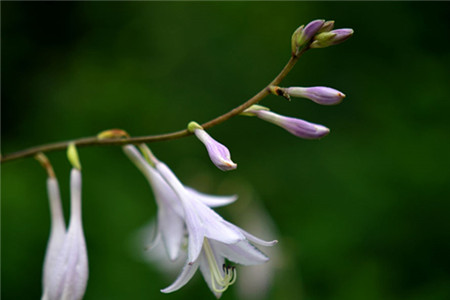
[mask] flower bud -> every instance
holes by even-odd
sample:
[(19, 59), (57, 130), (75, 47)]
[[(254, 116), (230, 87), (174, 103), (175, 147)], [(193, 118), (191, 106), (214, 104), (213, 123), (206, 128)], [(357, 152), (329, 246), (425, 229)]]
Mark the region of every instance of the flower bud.
[(237, 165), (231, 159), (229, 150), (223, 145), (212, 138), (198, 123), (194, 122), (190, 122), (188, 125), (188, 130), (194, 133), (201, 142), (205, 145), (211, 160), (220, 170), (225, 171), (236, 169)]
[(295, 136), (300, 137), (306, 139), (316, 139), (321, 138), (327, 135), (330, 130), (326, 127), (321, 125), (308, 122), (300, 119), (289, 117), (284, 116), (274, 113), (270, 111), (262, 110), (253, 110), (249, 112), (254, 114), (261, 119), (269, 122), (279, 126), (283, 128)]
[(314, 37), (314, 41), (312, 42), (310, 47), (313, 48), (323, 48), (334, 45), (339, 44), (343, 42), (352, 36), (354, 32), (353, 29), (336, 29), (338, 30), (334, 30), (327, 32), (323, 32), (318, 34)]
[(306, 45), (322, 27), (324, 25), (325, 21), (326, 20), (315, 20), (305, 25), (307, 26), (302, 25), (293, 33), (292, 38), (292, 53), (297, 54), (299, 49)]
[(311, 100), (319, 104), (324, 105), (332, 105), (340, 103), (344, 99), (345, 95), (339, 91), (328, 87), (319, 86), (315, 87), (310, 87), (306, 88), (302, 87), (290, 87), (283, 90), (290, 96), (297, 97), (306, 98)]

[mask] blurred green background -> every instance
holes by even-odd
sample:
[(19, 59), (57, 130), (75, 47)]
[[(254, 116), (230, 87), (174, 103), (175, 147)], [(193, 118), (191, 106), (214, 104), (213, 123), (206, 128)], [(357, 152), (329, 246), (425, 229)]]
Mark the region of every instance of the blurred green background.
[[(163, 3), (153, 2), (109, 3), (93, 2), (49, 3), (2, 2), (2, 153), (8, 153), (34, 145), (92, 135), (109, 128), (124, 128), (134, 136), (168, 132), (184, 128), (188, 121), (204, 122), (242, 103), (271, 81), (289, 59), (291, 34), (300, 25), (316, 18), (336, 19), (336, 27), (355, 28), (355, 37), (338, 46), (308, 52), (284, 81), (283, 86), (331, 86), (344, 92), (348, 97), (338, 106), (324, 107), (302, 99), (284, 100), (271, 95), (261, 102), (280, 113), (323, 124), (331, 128), (331, 134), (320, 141), (300, 140), (277, 127), (256, 119), (237, 117), (208, 131), (218, 140), (228, 146), (239, 169), (224, 174), (210, 163), (203, 145), (194, 138), (151, 144), (155, 154), (169, 165), (183, 182), (204, 192), (223, 194), (239, 193), (241, 197), (236, 204), (218, 210), (228, 219), (248, 229), (259, 222), (250, 218), (256, 207), (272, 217), (272, 231), (262, 230), (261, 237), (280, 239), (273, 260), (273, 283), (264, 294), (271, 299), (450, 299), (450, 124), (449, 120), (450, 98), (449, 3), (370, 2), (240, 3)], [(79, 148), (83, 169), (83, 216), (90, 263), (90, 277), (85, 299), (212, 299), (213, 295), (199, 276), (178, 292), (166, 296), (158, 291), (173, 282), (176, 274), (162, 276), (158, 268), (145, 262), (136, 255), (143, 245), (133, 244), (137, 230), (155, 215), (156, 209), (148, 183), (117, 147)], [(41, 293), (41, 270), (49, 229), (49, 217), (44, 172), (32, 158), (2, 164), (1, 299), (38, 299)], [(48, 154), (59, 179), (65, 212), (69, 213), (69, 167), (63, 151)], [(223, 299), (239, 299), (238, 284), (224, 294)], [(251, 232), (262, 229), (268, 221), (264, 221)], [(238, 278), (239, 285), (247, 285), (243, 276)]]

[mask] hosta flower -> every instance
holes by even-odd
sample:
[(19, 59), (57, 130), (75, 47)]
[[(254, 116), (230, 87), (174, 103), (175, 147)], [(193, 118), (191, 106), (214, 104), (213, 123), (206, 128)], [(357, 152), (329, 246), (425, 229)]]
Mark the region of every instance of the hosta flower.
[[(178, 256), (185, 233), (184, 224), (184, 211), (177, 195), (165, 180), (161, 176), (157, 170), (152, 166), (134, 146), (128, 145), (124, 147), (124, 151), (129, 158), (138, 168), (142, 172), (149, 182), (153, 190), (158, 207), (157, 225), (158, 231), (156, 238), (162, 238), (164, 244), (168, 255), (171, 260), (175, 260)], [(189, 187), (184, 186), (185, 191), (192, 197), (211, 207), (216, 207), (230, 204), (236, 200), (238, 196), (214, 196), (201, 193)]]
[(199, 200), (188, 193), (181, 183), (167, 166), (163, 162), (155, 161), (155, 167), (176, 193), (184, 210), (184, 218), (188, 233), (188, 260), (182, 272), (175, 282), (170, 286), (162, 291), (166, 293), (176, 291), (187, 283), (193, 275), (199, 266), (202, 273), (211, 290), (218, 296), (232, 284), (236, 275), (234, 268), (223, 267), (225, 258), (233, 262), (245, 265), (250, 265), (264, 263), (269, 259), (249, 242), (250, 241), (263, 246), (273, 246), (278, 241), (264, 241), (252, 235), (240, 228), (228, 222)]
[(43, 274), (43, 299), (48, 299), (48, 290), (49, 276), (53, 273), (56, 266), (55, 262), (65, 238), (66, 230), (63, 212), (61, 206), (60, 193), (57, 179), (54, 177), (49, 177), (47, 180), (47, 188), (49, 200), (51, 220), (51, 230), (44, 261)]
[(86, 247), (82, 225), (81, 212), (81, 172), (74, 167), (71, 172), (71, 210), (70, 221), (68, 229), (58, 254), (53, 261), (53, 265), (46, 279), (45, 295), (42, 299), (57, 300), (61, 299), (74, 300), (83, 299), (87, 283), (88, 275), (88, 264)]
[[(162, 214), (158, 213), (158, 229), (164, 241), (164, 236), (168, 234), (175, 236), (173, 243), (167, 243), (167, 237), (165, 243), (170, 257), (177, 257), (185, 234), (187, 234), (188, 242), (188, 250), (187, 261), (180, 275), (173, 284), (162, 291), (166, 293), (176, 291), (187, 283), (199, 267), (210, 289), (219, 297), (236, 279), (236, 270), (232, 267), (224, 267), (225, 259), (245, 265), (259, 264), (269, 260), (264, 254), (252, 245), (250, 241), (263, 246), (273, 246), (277, 241), (266, 242), (256, 237), (236, 226), (226, 221), (209, 207), (227, 204), (235, 200), (235, 197), (218, 198), (199, 193), (192, 189), (184, 186), (166, 165), (158, 160), (149, 152), (145, 153), (147, 161), (134, 146), (125, 146), (124, 151), (145, 175), (154, 189), (160, 211), (162, 207), (167, 213)], [(172, 220), (177, 225), (169, 224)]]
[[(283, 128), (292, 134), (299, 137), (307, 139), (316, 139), (321, 138), (327, 135), (330, 130), (326, 127), (322, 125), (308, 122), (301, 119), (283, 116), (272, 112), (265, 108), (261, 109), (261, 106), (253, 106), (244, 111), (244, 115), (255, 115), (259, 118), (279, 126)], [(256, 109), (253, 107), (259, 107)]]
[(228, 148), (223, 145), (212, 138), (198, 123), (194, 122), (190, 122), (188, 126), (189, 131), (193, 132), (196, 136), (205, 146), (207, 150), (211, 160), (217, 167), (223, 171), (226, 171), (236, 169), (237, 164), (232, 161)]

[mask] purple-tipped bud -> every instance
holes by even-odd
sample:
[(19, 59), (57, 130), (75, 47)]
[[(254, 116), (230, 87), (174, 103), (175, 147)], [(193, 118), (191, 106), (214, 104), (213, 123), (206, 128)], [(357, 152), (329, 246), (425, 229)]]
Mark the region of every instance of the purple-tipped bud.
[(314, 20), (306, 25), (306, 26), (303, 25), (296, 29), (296, 30), (293, 34), (291, 40), (292, 46), (292, 50), (293, 54), (298, 54), (299, 50), (300, 49), (304, 46), (313, 38), (315, 34), (319, 32), (324, 24), (326, 20)]
[(320, 33), (315, 36), (313, 41), (310, 47), (313, 48), (323, 48), (334, 45), (339, 44), (345, 41), (352, 36), (354, 32), (353, 29), (349, 29), (346, 28), (342, 29), (338, 29), (327, 32)]
[(283, 128), (295, 136), (300, 137), (306, 139), (318, 139), (323, 137), (327, 135), (330, 131), (327, 127), (321, 125), (308, 122), (300, 119), (289, 117), (284, 116), (265, 110), (253, 110), (249, 112), (253, 113), (261, 119), (269, 122), (279, 126)]
[(311, 40), (317, 32), (321, 29), (325, 22), (325, 20), (314, 20), (307, 24), (303, 29), (297, 38), (297, 44), (298, 46), (302, 46)]
[(307, 98), (319, 104), (324, 105), (334, 105), (340, 103), (346, 96), (341, 92), (332, 88), (320, 86), (315, 87), (290, 87), (283, 90), (290, 96), (295, 97)]
[(223, 145), (212, 138), (200, 125), (195, 122), (190, 122), (188, 126), (188, 130), (194, 133), (201, 142), (205, 145), (211, 160), (220, 170), (225, 171), (236, 169), (237, 165), (231, 159), (229, 150)]

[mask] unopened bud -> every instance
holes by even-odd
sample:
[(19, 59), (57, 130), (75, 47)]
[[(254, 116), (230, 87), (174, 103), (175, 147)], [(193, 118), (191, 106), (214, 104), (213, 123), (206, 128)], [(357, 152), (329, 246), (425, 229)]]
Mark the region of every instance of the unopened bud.
[(324, 105), (332, 105), (340, 103), (346, 95), (339, 91), (328, 87), (318, 86), (316, 87), (291, 87), (284, 89), (289, 96), (296, 97), (306, 98), (311, 100), (319, 104)]
[(324, 48), (330, 46), (339, 44), (345, 41), (352, 36), (354, 32), (353, 29), (336, 29), (338, 30), (333, 30), (328, 32), (324, 32), (316, 35), (313, 42), (312, 42), (310, 47), (313, 48)]
[(301, 26), (296, 30), (292, 36), (292, 51), (294, 54), (298, 54), (299, 49), (300, 49), (309, 43), (310, 41), (322, 27), (324, 25), (325, 21), (326, 20), (314, 20), (309, 23), (305, 26)]
[(253, 110), (248, 112), (253, 113), (261, 119), (269, 122), (279, 126), (283, 128), (295, 136), (300, 137), (306, 139), (318, 139), (323, 137), (327, 135), (330, 130), (326, 127), (322, 125), (318, 124), (311, 123), (300, 119), (289, 117), (284, 116), (274, 113), (270, 111), (262, 110)]
[(228, 148), (215, 140), (196, 122), (190, 122), (188, 125), (188, 130), (194, 133), (199, 140), (204, 144), (208, 152), (210, 158), (214, 165), (220, 169), (220, 170), (225, 171), (236, 169), (237, 164), (232, 161)]

